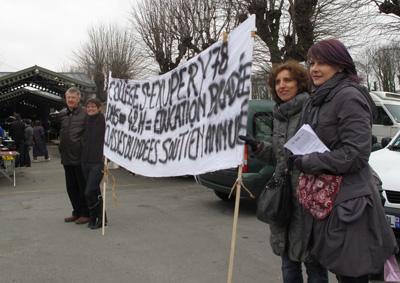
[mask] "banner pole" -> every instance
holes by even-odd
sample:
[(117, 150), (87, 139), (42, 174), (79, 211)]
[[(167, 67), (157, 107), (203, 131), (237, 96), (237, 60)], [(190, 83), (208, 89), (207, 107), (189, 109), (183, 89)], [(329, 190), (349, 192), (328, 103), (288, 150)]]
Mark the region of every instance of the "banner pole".
[(232, 281), (233, 270), (234, 260), (236, 241), (237, 227), (239, 210), (240, 202), (240, 196), (242, 180), (242, 166), (244, 165), (240, 165), (238, 169), (238, 178), (236, 182), (236, 193), (235, 202), (234, 215), (232, 233), (231, 244), (230, 255), (228, 273), (227, 283), (231, 283)]
[(105, 226), (106, 218), (105, 220), (106, 202), (106, 189), (108, 178), (108, 162), (107, 158), (105, 158), (104, 163), (104, 169), (103, 186), (103, 190), (102, 195), (103, 195), (102, 199), (103, 203), (102, 210), (102, 234), (104, 237), (105, 233)]

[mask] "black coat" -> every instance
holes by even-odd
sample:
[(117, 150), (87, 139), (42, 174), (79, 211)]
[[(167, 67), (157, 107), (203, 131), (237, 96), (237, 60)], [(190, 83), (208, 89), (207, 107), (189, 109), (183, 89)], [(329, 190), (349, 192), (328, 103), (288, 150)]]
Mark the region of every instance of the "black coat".
[(34, 126), (33, 131), (33, 139), (34, 143), (33, 148), (33, 155), (36, 156), (43, 156), (47, 154), (46, 140), (44, 128), (41, 126)]
[(82, 139), (83, 143), (82, 162), (85, 163), (103, 163), (103, 152), (105, 129), (105, 116), (101, 113), (97, 114), (92, 116), (87, 116), (85, 123), (85, 131)]
[(11, 137), (15, 142), (17, 144), (23, 144), (25, 140), (25, 123), (20, 120), (15, 120), (10, 126), (10, 133), (9, 133)]

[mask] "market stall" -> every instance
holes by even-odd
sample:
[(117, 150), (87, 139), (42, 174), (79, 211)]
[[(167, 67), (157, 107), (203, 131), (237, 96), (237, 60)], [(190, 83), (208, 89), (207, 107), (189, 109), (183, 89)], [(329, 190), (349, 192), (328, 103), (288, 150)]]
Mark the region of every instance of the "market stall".
[(16, 186), (15, 169), (15, 163), (16, 159), (19, 154), (19, 153), (15, 151), (5, 150), (0, 150), (0, 174), (4, 176), (11, 182), (12, 182), (14, 187)]

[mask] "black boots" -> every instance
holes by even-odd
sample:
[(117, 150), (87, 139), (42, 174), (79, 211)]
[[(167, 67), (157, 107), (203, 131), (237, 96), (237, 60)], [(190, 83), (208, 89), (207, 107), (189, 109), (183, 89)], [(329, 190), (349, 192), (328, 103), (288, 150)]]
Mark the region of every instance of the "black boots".
[(94, 207), (89, 209), (89, 219), (90, 217), (88, 225), (89, 228), (94, 229), (91, 227), (94, 227), (97, 221), (97, 207), (100, 205), (98, 204)]
[[(90, 215), (90, 219), (88, 225), (89, 228), (92, 229), (97, 229), (102, 227), (103, 220), (102, 218), (103, 204), (102, 199), (103, 198), (99, 197), (99, 201), (94, 207), (90, 208), (90, 212), (89, 210)], [(105, 225), (107, 225), (107, 218), (105, 215)]]

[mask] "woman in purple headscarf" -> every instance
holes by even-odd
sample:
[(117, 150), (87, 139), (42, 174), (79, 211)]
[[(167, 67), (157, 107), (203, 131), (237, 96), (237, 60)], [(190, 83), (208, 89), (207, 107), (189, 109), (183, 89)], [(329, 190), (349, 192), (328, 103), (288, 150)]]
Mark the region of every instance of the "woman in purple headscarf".
[(311, 47), (308, 52), (309, 71), (313, 85), (311, 96), (306, 102), (303, 111), (302, 124), (309, 124), (321, 140), (331, 150), (323, 153), (313, 153), (300, 156), (294, 160), (294, 164), (302, 172), (313, 175), (326, 174), (343, 176), (343, 180), (335, 200), (333, 209), (326, 219), (320, 220), (309, 217), (309, 221), (305, 224), (310, 232), (305, 238), (310, 249), (310, 254), (329, 270), (336, 274), (339, 282), (368, 282), (368, 275), (380, 272), (386, 259), (397, 251), (397, 246), (393, 233), (388, 225), (368, 161), (371, 150), (371, 129), (374, 109), (374, 105), (367, 90), (359, 84), (360, 81), (353, 60), (345, 46), (340, 41), (333, 39), (319, 41)]

